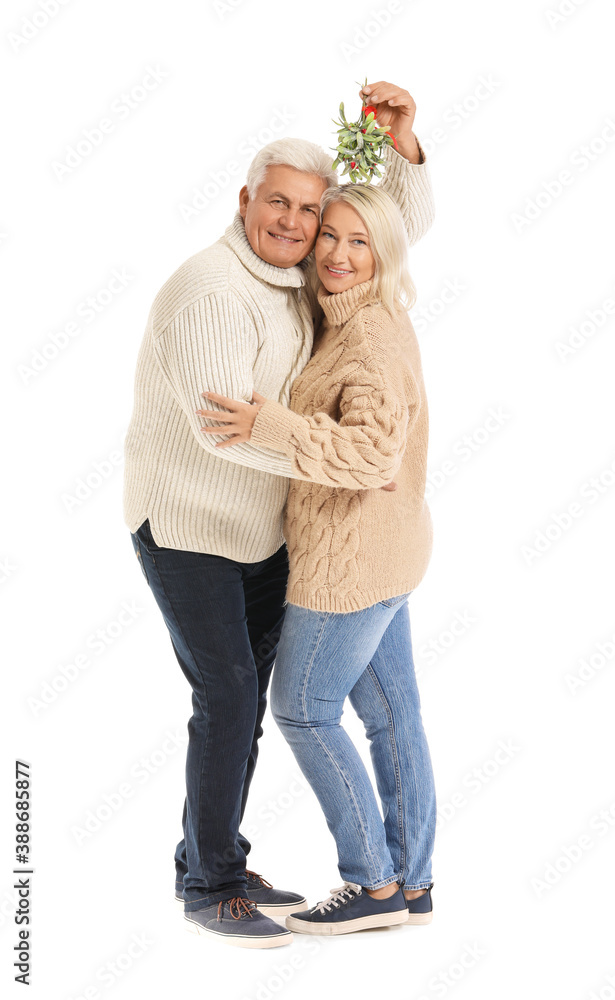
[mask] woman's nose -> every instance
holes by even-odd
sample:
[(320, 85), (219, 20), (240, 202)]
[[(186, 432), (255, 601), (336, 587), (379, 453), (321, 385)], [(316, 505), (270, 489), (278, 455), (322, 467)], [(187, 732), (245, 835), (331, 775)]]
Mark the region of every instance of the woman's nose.
[(347, 252), (345, 247), (342, 243), (337, 243), (335, 247), (331, 251), (329, 256), (333, 260), (339, 263), (347, 259)]

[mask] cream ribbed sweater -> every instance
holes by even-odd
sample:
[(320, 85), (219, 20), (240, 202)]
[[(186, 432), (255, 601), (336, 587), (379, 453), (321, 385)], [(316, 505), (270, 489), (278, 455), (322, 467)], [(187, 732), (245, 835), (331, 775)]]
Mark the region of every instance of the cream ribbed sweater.
[[(279, 450), (292, 460), (292, 474), (283, 526), (289, 554), (290, 570), (286, 601), (314, 610), (350, 612), (415, 589), (425, 574), (432, 550), (432, 521), (425, 499), (428, 414), (418, 342), (408, 315), (401, 309), (394, 319), (374, 297), (372, 280), (330, 296), (321, 285), (318, 297), (325, 313), (324, 334), (327, 338), (293, 384), (289, 409), (270, 399), (259, 408), (252, 431), (251, 442)], [(395, 479), (397, 491), (384, 491), (379, 487)]]
[[(163, 547), (210, 553), (245, 562), (256, 562), (271, 556), (284, 542), (282, 517), (292, 471), (291, 459), (279, 451), (250, 442), (218, 450), (214, 444), (227, 436), (202, 433), (203, 420), (194, 411), (205, 404), (200, 394), (207, 389), (235, 399), (251, 400), (253, 389), (285, 406), (289, 403), (291, 386), (311, 357), (315, 322), (322, 316), (304, 281), (311, 257), (292, 268), (278, 268), (262, 260), (250, 247), (239, 211), (219, 241), (186, 260), (160, 289), (151, 308), (137, 362), (133, 415), (125, 438), (124, 521), (133, 533), (148, 517), (155, 542)], [(426, 163), (413, 165), (387, 146), (387, 169), (382, 185), (400, 206), (411, 245), (421, 238), (433, 221), (433, 203)], [(222, 408), (208, 401), (207, 408)]]

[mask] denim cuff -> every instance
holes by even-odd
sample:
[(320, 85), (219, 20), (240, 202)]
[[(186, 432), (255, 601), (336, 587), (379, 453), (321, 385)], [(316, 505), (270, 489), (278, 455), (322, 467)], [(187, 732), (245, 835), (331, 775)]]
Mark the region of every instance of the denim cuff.
[(236, 888), (231, 888), (224, 891), (204, 894), (196, 899), (184, 900), (184, 912), (189, 912), (206, 908), (214, 905), (222, 901), (230, 899), (236, 895), (249, 900), (249, 896), (245, 882), (242, 884), (238, 884)]

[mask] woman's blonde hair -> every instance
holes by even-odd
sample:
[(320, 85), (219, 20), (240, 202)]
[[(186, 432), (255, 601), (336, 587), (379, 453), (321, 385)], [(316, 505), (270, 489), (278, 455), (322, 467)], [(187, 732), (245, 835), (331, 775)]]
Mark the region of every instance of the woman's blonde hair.
[(407, 261), (407, 238), (400, 210), (390, 195), (375, 184), (348, 184), (330, 187), (323, 194), (321, 200), (321, 221), (328, 206), (335, 202), (342, 202), (353, 208), (361, 218), (367, 229), (370, 240), (370, 247), (375, 259), (374, 293), (392, 316), (398, 308), (408, 311), (416, 302), (416, 290), (408, 270)]

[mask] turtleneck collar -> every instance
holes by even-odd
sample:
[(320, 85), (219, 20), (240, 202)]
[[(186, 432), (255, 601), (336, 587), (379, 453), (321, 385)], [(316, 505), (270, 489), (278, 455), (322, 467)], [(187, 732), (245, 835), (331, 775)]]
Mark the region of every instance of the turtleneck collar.
[(287, 268), (278, 267), (269, 263), (258, 256), (253, 249), (246, 235), (244, 221), (238, 209), (233, 221), (225, 231), (224, 238), (227, 243), (236, 254), (244, 265), (254, 276), (267, 283), (279, 286), (294, 287), (302, 287), (305, 283), (306, 262), (302, 261), (297, 265)]
[(359, 308), (371, 302), (380, 301), (374, 293), (374, 278), (367, 281), (357, 284), (339, 293), (329, 293), (321, 283), (317, 293), (318, 299), (327, 319), (331, 325), (340, 326), (347, 322)]

